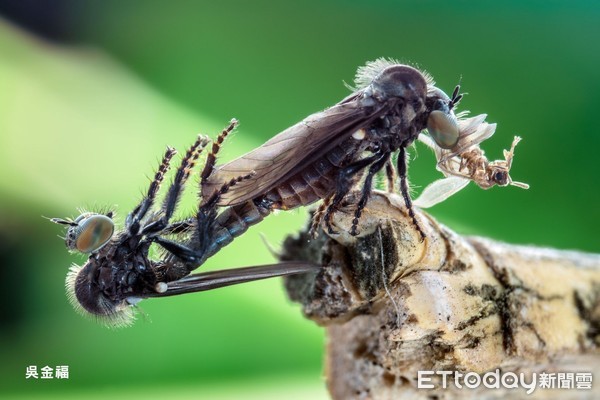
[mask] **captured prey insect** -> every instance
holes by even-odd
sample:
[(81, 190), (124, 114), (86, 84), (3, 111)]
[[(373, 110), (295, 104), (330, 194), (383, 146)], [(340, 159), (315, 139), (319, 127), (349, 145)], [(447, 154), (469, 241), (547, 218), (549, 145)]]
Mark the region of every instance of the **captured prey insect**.
[[(182, 159), (160, 208), (153, 207), (159, 189), (176, 151), (168, 148), (145, 196), (126, 218), (124, 228), (118, 233), (114, 233), (113, 213), (83, 213), (74, 220), (54, 218), (53, 222), (68, 226), (65, 242), (69, 250), (90, 254), (84, 266), (72, 266), (66, 278), (67, 294), (75, 309), (85, 315), (89, 315), (110, 326), (127, 326), (133, 322), (135, 316), (134, 307), (141, 299), (168, 296), (214, 289), (225, 286), (272, 277), (313, 271), (319, 268), (313, 264), (292, 262), (233, 269), (189, 275), (191, 271), (204, 263), (208, 258), (247, 230), (249, 226), (259, 222), (264, 218), (266, 211), (255, 207), (251, 202), (225, 208), (219, 212), (217, 205), (222, 195), (239, 183), (250, 178), (252, 173), (236, 177), (225, 183), (216, 191), (203, 200), (196, 214), (181, 221), (171, 222), (172, 218), (186, 182), (202, 151), (209, 142), (206, 137), (200, 135)], [(202, 172), (203, 176), (211, 173), (220, 143), (215, 143)], [(154, 242), (165, 250), (165, 254), (159, 261), (149, 258), (150, 247)], [(220, 137), (224, 137), (235, 125), (233, 121)]]
[(399, 150), (397, 169), (400, 181), (400, 190), (412, 221), (423, 238), (425, 237), (414, 214), (408, 188), (406, 149), (425, 128), (440, 148), (452, 148), (458, 140), (459, 126), (453, 110), (462, 97), (457, 86), (451, 98), (435, 86), (432, 77), (410, 66), (384, 59), (379, 59), (358, 69), (353, 93), (335, 105), (323, 111), (313, 114), (274, 137), (258, 148), (226, 164), (219, 166), (202, 183), (204, 193), (211, 193), (236, 176), (247, 171), (256, 171), (254, 175), (233, 187), (218, 200), (220, 206), (233, 206), (251, 201), (265, 209), (290, 209), (324, 199), (323, 207), (315, 215), (322, 215), (329, 233), (335, 233), (331, 224), (332, 213), (337, 210), (345, 196), (367, 171), (356, 208), (350, 233), (357, 236), (359, 219), (371, 192), (374, 175), (385, 167), (389, 181), (393, 183), (394, 168), (391, 161), (391, 154)]
[(437, 161), (437, 169), (443, 173), (446, 178), (438, 180), (427, 186), (415, 201), (416, 205), (422, 208), (427, 208), (439, 203), (461, 190), (471, 181), (475, 182), (480, 188), (487, 189), (497, 185), (501, 187), (510, 185), (526, 189), (530, 186), (524, 183), (513, 181), (509, 175), (516, 145), (520, 142), (521, 138), (516, 135), (509, 150), (504, 150), (504, 160), (489, 161), (480, 147), (480, 143), (489, 138), (495, 133), (496, 125), (485, 122), (486, 114), (459, 120), (459, 139), (453, 148), (449, 149), (440, 148), (435, 142), (428, 137), (422, 135), (419, 139), (434, 151)]

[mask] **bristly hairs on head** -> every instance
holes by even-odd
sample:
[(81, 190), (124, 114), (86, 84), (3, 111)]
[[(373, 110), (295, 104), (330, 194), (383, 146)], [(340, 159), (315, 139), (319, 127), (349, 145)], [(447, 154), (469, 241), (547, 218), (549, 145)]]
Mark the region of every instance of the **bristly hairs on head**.
[[(347, 84), (346, 85), (350, 90), (355, 91), (363, 89), (369, 85), (385, 68), (402, 63), (395, 59), (382, 57), (373, 61), (367, 62), (365, 65), (358, 68), (354, 80), (354, 87)], [(428, 86), (434, 85), (435, 83), (431, 75), (430, 75), (425, 71), (418, 69), (423, 75)]]

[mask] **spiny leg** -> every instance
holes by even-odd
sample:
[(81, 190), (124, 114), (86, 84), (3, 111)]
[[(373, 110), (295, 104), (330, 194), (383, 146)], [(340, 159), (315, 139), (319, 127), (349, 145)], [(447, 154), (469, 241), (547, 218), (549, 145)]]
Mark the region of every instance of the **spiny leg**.
[(235, 118), (230, 121), (230, 123), (221, 133), (214, 142), (210, 153), (208, 154), (206, 163), (201, 174), (201, 184), (204, 184), (213, 171), (216, 161), (218, 153), (225, 139), (233, 130), (238, 124), (238, 122)]
[(396, 191), (395, 190), (396, 172), (391, 159), (388, 159), (386, 166), (387, 189), (388, 193), (392, 193)]
[(206, 256), (206, 252), (212, 243), (213, 239), (212, 234), (213, 223), (217, 215), (217, 204), (221, 197), (232, 187), (243, 180), (250, 179), (255, 173), (253, 173), (235, 178), (228, 182), (222, 185), (220, 189), (212, 195), (205, 203), (200, 206), (196, 220), (196, 232), (190, 243), (186, 245), (167, 239), (160, 237), (154, 238), (154, 241), (160, 245), (173, 255), (183, 262), (185, 267), (188, 272), (194, 269), (203, 262)]
[(327, 208), (324, 216), (324, 220), (329, 234), (338, 234), (333, 229), (331, 223), (333, 212), (336, 211), (340, 203), (350, 190), (353, 183), (353, 177), (361, 170), (381, 158), (381, 154), (378, 153), (360, 160), (340, 170), (336, 182), (336, 188), (333, 199)]
[(204, 136), (198, 136), (197, 140), (194, 143), (188, 150), (181, 162), (163, 204), (163, 210), (167, 221), (170, 219), (174, 211), (185, 184), (200, 155), (210, 140)]
[(400, 187), (403, 198), (409, 214), (415, 227), (420, 234), (422, 240), (424, 240), (426, 236), (422, 230), (415, 216), (411, 201), (410, 196), (408, 189), (407, 176), (407, 172), (406, 151), (403, 145), (400, 149), (398, 160), (398, 171), (400, 178)]
[[(186, 266), (190, 271), (202, 262), (208, 248), (212, 243), (212, 232), (213, 224), (217, 216), (217, 203), (224, 194), (228, 192), (231, 187), (244, 180), (251, 178), (254, 174), (254, 171), (246, 175), (237, 177), (222, 185), (220, 189), (212, 194), (205, 200), (200, 192), (200, 205), (194, 222), (190, 219), (179, 222), (175, 222), (166, 228), (169, 232), (186, 231), (190, 228), (195, 225), (195, 231), (188, 245), (183, 245), (173, 241), (161, 238), (157, 238), (156, 242), (184, 262)], [(221, 146), (228, 134), (234, 129), (238, 122), (236, 119), (232, 119), (228, 127), (224, 129), (213, 144), (211, 151), (207, 157), (206, 163), (201, 174), (201, 181), (204, 182), (210, 175), (213, 171)]]
[(361, 197), (357, 205), (354, 218), (352, 224), (350, 234), (353, 236), (359, 235), (357, 229), (360, 217), (369, 197), (372, 190), (372, 180), (376, 173), (384, 167), (384, 165), (387, 165), (390, 159), (390, 153), (388, 153), (383, 156), (377, 161), (370, 166), (368, 173), (365, 179), (361, 193)]
[[(237, 126), (238, 122), (235, 118), (231, 120), (229, 125), (224, 129), (213, 143), (211, 150), (207, 156), (205, 165), (200, 175), (201, 177), (201, 183), (204, 183), (212, 173), (217, 160), (217, 156), (225, 139), (233, 130)], [(164, 229), (170, 233), (182, 233), (190, 230), (194, 224), (194, 218), (189, 218), (185, 220), (174, 222), (166, 227)], [(202, 149), (206, 146), (203, 143)]]
[(174, 212), (177, 204), (186, 182), (201, 153), (208, 143), (208, 138), (200, 134), (194, 143), (188, 150), (182, 159), (180, 165), (177, 170), (162, 205), (163, 213), (162, 217), (158, 220), (144, 227), (143, 232), (145, 234), (160, 233), (166, 227)]
[(172, 158), (176, 153), (175, 149), (167, 146), (167, 149), (159, 167), (145, 197), (142, 200), (138, 206), (128, 215), (126, 225), (130, 233), (134, 235), (138, 233), (140, 222), (145, 216), (148, 211), (151, 207), (156, 197), (158, 191), (166, 173), (170, 166), (170, 162)]

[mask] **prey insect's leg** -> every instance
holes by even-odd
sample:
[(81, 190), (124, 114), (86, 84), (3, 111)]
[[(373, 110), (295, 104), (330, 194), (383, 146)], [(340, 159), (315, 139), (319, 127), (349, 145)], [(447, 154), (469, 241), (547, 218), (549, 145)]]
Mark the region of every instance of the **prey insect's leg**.
[(390, 157), (390, 153), (388, 153), (383, 156), (377, 161), (370, 166), (368, 173), (365, 179), (360, 199), (357, 205), (357, 208), (355, 212), (355, 216), (353, 220), (351, 229), (350, 234), (354, 236), (358, 234), (357, 228), (360, 217), (369, 197), (372, 190), (372, 181), (375, 174), (381, 170), (384, 166), (389, 164)]
[(211, 174), (213, 172), (217, 157), (217, 155), (225, 139), (233, 129), (237, 126), (238, 122), (236, 119), (232, 119), (229, 124), (227, 128), (225, 128), (214, 142), (210, 153), (208, 154), (206, 163), (201, 174), (201, 184), (203, 185)]
[(386, 166), (387, 189), (388, 193), (392, 193), (396, 191), (395, 190), (396, 172), (391, 159), (388, 159)]
[(194, 143), (188, 150), (182, 160), (178, 168), (172, 183), (163, 202), (163, 214), (160, 219), (144, 227), (143, 234), (159, 234), (166, 227), (175, 210), (178, 201), (183, 190), (185, 184), (202, 151), (208, 143), (208, 139), (203, 136), (199, 136)]
[(126, 226), (129, 232), (134, 235), (138, 234), (141, 220), (145, 217), (146, 214), (151, 207), (165, 175), (169, 168), (172, 157), (176, 154), (176, 150), (168, 146), (165, 154), (146, 195), (139, 204), (128, 216), (126, 222)]
[(403, 198), (409, 214), (415, 227), (420, 234), (423, 241), (426, 237), (419, 224), (414, 213), (411, 200), (410, 195), (408, 191), (407, 176), (407, 172), (406, 151), (403, 145), (400, 149), (398, 160), (398, 170), (400, 178), (400, 187)]
[(361, 170), (381, 158), (381, 153), (374, 153), (376, 154), (360, 160), (342, 169), (339, 173), (336, 182), (336, 188), (334, 196), (325, 213), (324, 220), (329, 234), (338, 234), (333, 229), (331, 223), (332, 215), (351, 188), (353, 183), (353, 177)]

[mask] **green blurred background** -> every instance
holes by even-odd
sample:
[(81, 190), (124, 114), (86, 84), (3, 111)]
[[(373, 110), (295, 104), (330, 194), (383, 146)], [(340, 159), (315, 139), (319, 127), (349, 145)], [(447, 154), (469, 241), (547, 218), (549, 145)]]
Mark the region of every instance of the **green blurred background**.
[[(334, 104), (348, 93), (342, 81), (351, 82), (356, 67), (381, 56), (396, 58), (428, 70), (448, 93), (459, 80), (468, 94), (459, 108), (489, 114), (488, 121), (498, 123), (497, 134), (483, 145), (490, 158), (499, 158), (516, 133), (525, 138), (517, 149), (512, 178), (531, 184), (529, 191), (511, 187), (484, 191), (472, 185), (429, 212), (461, 233), (484, 235), (504, 241), (599, 252), (600, 192), (598, 176), (600, 87), (600, 7), (596, 1), (467, 2), (423, 1), (219, 1), (25, 1), (16, 7), (29, 10), (40, 38), (8, 21), (16, 9), (0, 1), (6, 19), (0, 19), (0, 273), (0, 397), (23, 398), (135, 397), (154, 398), (327, 398), (322, 378), (324, 331), (301, 317), (299, 309), (287, 301), (279, 281), (260, 282), (200, 294), (142, 302), (144, 313), (133, 327), (114, 332), (74, 314), (64, 295), (64, 277), (71, 262), (82, 263), (83, 258), (68, 254), (58, 236), (62, 230), (41, 217), (76, 216), (78, 207), (115, 206), (121, 218), (138, 202), (167, 144), (182, 150), (201, 132), (214, 136), (234, 116), (242, 123), (225, 150), (227, 159), (242, 154), (313, 112)], [(303, 225), (306, 215), (304, 209), (270, 217), (205, 264), (203, 270), (272, 262), (273, 258), (259, 237), (261, 233), (275, 246)], [(419, 145), (409, 171), (416, 190), (440, 177), (429, 150)], [(70, 380), (25, 381), (26, 366), (69, 365)], [(193, 211), (195, 188), (191, 188), (181, 212)]]

